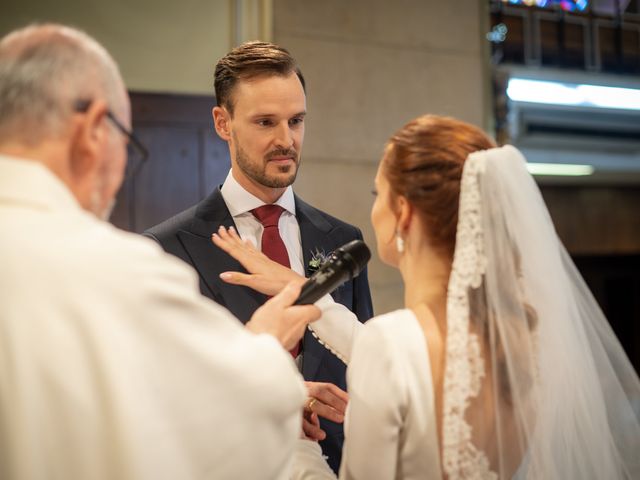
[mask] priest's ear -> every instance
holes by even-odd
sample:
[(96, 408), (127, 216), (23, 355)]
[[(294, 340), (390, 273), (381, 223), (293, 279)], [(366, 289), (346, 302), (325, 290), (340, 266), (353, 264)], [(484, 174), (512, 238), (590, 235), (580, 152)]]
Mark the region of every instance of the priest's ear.
[[(80, 110), (74, 113), (69, 124), (69, 154), (67, 158), (65, 181), (80, 204), (84, 209), (97, 214), (103, 210), (104, 205), (96, 203), (96, 192), (100, 193), (100, 201), (104, 195), (100, 189), (104, 189), (109, 176), (105, 172), (114, 171), (114, 164), (118, 159), (114, 158), (115, 150), (114, 136), (118, 134), (110, 124), (107, 116), (108, 112), (107, 104), (100, 100), (95, 100)], [(116, 176), (116, 180), (111, 183), (119, 183), (121, 176)], [(127, 160), (123, 155), (122, 162)]]
[(221, 139), (228, 141), (231, 139), (231, 133), (230, 126), (231, 114), (225, 107), (215, 106), (212, 110), (212, 115), (216, 132)]
[(76, 112), (72, 117), (69, 168), (72, 179), (79, 180), (93, 173), (101, 167), (100, 163), (105, 160), (105, 148), (109, 140), (109, 127), (107, 119), (108, 107), (105, 101), (95, 100), (88, 105), (84, 111)]

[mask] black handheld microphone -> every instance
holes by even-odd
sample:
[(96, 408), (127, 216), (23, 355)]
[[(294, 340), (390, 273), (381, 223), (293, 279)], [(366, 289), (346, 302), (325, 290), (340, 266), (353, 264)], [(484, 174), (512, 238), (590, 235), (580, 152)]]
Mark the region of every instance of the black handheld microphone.
[(305, 283), (298, 298), (293, 305), (299, 305), (312, 304), (325, 295), (331, 292), (343, 283), (357, 276), (366, 265), (371, 257), (371, 253), (369, 249), (362, 240), (354, 240), (333, 251), (331, 255), (309, 279)]

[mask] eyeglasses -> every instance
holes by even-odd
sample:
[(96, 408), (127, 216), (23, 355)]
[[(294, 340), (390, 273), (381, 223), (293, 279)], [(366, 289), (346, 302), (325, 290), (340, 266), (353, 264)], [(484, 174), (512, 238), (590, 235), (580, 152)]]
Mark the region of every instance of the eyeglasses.
[[(149, 154), (147, 149), (132, 131), (126, 128), (115, 116), (111, 110), (107, 110), (106, 116), (121, 133), (127, 137), (128, 141), (128, 148), (127, 146), (128, 156), (124, 180), (134, 177), (148, 158)], [(78, 100), (74, 102), (74, 111), (81, 113), (86, 113), (91, 105), (92, 100)]]

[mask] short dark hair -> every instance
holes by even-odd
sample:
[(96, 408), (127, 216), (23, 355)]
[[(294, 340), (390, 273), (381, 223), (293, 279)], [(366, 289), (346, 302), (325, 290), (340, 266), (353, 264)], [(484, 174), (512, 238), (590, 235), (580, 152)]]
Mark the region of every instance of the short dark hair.
[(305, 81), (301, 71), (295, 60), (286, 49), (272, 43), (257, 41), (252, 41), (244, 43), (233, 49), (216, 63), (214, 83), (215, 94), (218, 106), (224, 107), (233, 115), (233, 109), (232, 92), (238, 81), (263, 76), (287, 76), (294, 71), (306, 92)]

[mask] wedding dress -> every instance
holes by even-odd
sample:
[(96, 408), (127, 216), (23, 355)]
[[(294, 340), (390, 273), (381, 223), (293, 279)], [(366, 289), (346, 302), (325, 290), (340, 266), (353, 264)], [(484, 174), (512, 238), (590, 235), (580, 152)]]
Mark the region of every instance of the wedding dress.
[[(319, 304), (324, 316), (311, 327), (328, 348), (348, 363), (347, 381), (350, 397), (345, 423), (345, 443), (340, 478), (367, 479), (399, 478), (498, 479), (640, 479), (640, 381), (609, 325), (556, 234), (539, 190), (527, 171), (525, 159), (515, 148), (507, 146), (470, 154), (463, 171), (455, 252), (448, 288), (441, 445), (437, 439), (432, 380), (424, 335), (411, 311), (401, 310), (377, 317), (361, 326), (347, 310), (326, 300)], [(294, 478), (334, 478), (313, 442), (301, 440), (294, 463)]]
[[(427, 347), (422, 329), (412, 311), (407, 309), (395, 311), (369, 320), (366, 327), (354, 320), (349, 321), (351, 313), (337, 303), (329, 309), (324, 305), (322, 323), (315, 332), (322, 338), (329, 338), (339, 331), (344, 333), (330, 348), (348, 363), (347, 378), (350, 398), (345, 426), (345, 440), (340, 478), (357, 479), (441, 479), (434, 405), (434, 396)], [(315, 479), (336, 477), (323, 460), (317, 443), (301, 439), (298, 446), (294, 478)], [(352, 348), (344, 339), (358, 337)]]

